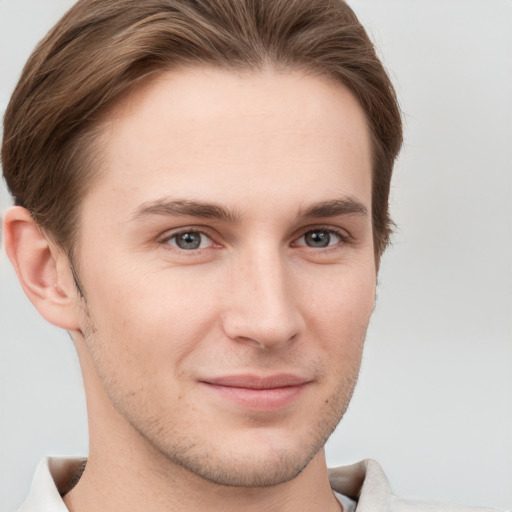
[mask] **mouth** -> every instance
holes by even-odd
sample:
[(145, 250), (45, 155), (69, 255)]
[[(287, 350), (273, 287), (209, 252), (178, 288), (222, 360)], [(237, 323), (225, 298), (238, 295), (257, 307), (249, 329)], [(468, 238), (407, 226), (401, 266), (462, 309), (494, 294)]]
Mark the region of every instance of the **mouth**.
[(279, 410), (291, 405), (297, 400), (311, 381), (292, 374), (281, 374), (262, 377), (254, 375), (237, 375), (201, 380), (200, 383), (215, 394), (222, 400), (227, 401), (238, 407), (259, 412), (269, 412)]

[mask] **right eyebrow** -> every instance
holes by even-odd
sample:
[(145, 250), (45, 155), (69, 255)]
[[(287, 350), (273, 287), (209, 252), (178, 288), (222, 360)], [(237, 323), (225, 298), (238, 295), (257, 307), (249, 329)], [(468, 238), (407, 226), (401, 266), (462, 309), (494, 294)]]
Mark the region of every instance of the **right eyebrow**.
[(135, 210), (132, 216), (132, 220), (138, 220), (151, 215), (195, 217), (200, 218), (214, 219), (224, 221), (231, 223), (239, 223), (241, 219), (239, 212), (230, 210), (221, 205), (213, 203), (187, 200), (179, 200), (160, 199), (150, 202), (144, 203)]

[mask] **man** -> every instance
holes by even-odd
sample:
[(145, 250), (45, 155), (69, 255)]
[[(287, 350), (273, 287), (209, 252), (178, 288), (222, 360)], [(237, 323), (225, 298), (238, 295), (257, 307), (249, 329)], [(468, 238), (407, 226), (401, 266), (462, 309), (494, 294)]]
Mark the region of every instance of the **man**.
[(32, 492), (22, 510), (231, 510), (439, 510), (439, 506), (407, 502), (392, 497), (379, 467), (372, 461), (328, 473), (322, 446), (345, 412), (357, 378), (365, 332), (374, 305), (377, 268), (390, 232), (387, 200), (392, 167), (401, 142), (400, 117), (393, 90), (365, 32), (343, 2), (282, 1), (106, 2), (88, 0), (77, 3), (31, 57), (6, 113), (2, 158), (5, 177), (17, 204), (5, 217), (6, 248), (26, 293), (45, 319), (70, 332), (79, 355), (87, 397), (90, 426), (90, 453), (87, 461), (42, 461)]

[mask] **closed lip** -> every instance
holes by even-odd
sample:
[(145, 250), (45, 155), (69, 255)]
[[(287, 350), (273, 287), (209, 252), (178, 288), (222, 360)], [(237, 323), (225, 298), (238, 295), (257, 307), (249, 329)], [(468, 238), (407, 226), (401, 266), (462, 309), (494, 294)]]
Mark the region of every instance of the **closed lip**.
[(219, 386), (250, 389), (257, 390), (264, 390), (296, 386), (300, 386), (309, 382), (308, 379), (292, 374), (279, 374), (267, 376), (259, 376), (251, 374), (233, 375), (213, 378), (201, 379), (203, 383)]
[(234, 375), (205, 379), (199, 381), (223, 403), (227, 403), (239, 410), (249, 410), (253, 412), (264, 413), (279, 411), (295, 403), (311, 380), (292, 374), (283, 374), (267, 376), (247, 375)]

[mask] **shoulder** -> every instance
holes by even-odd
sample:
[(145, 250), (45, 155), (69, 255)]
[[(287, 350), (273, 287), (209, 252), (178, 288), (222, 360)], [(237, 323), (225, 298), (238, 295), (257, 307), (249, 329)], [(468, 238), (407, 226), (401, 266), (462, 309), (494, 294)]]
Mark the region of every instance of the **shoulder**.
[(393, 494), (388, 480), (379, 464), (375, 460), (367, 459), (352, 465), (330, 469), (329, 476), (332, 489), (357, 501), (356, 512), (482, 512), (492, 512), (492, 509), (477, 507), (470, 507), (452, 504), (412, 500), (399, 498)]

